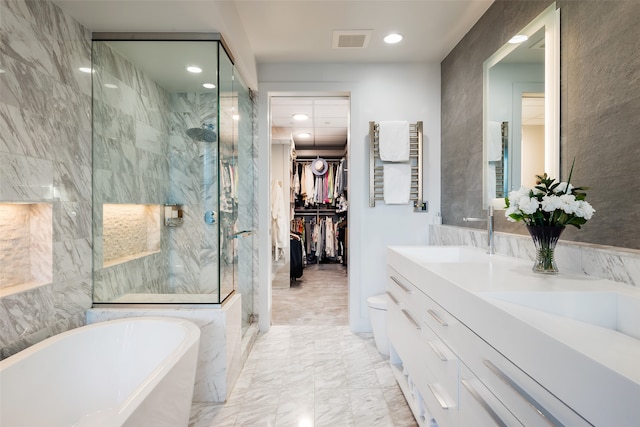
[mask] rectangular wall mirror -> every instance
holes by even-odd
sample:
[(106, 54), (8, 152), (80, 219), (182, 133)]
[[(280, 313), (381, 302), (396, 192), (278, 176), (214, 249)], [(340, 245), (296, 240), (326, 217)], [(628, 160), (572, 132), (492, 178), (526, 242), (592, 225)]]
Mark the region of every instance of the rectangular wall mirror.
[(546, 173), (559, 179), (559, 136), (560, 110), (559, 106), (560, 64), (560, 12), (554, 3), (484, 62), (483, 151), (483, 209), (491, 205), (497, 209), (504, 209), (504, 199), (510, 191), (519, 189), (522, 185), (532, 188), (535, 184), (535, 175)]

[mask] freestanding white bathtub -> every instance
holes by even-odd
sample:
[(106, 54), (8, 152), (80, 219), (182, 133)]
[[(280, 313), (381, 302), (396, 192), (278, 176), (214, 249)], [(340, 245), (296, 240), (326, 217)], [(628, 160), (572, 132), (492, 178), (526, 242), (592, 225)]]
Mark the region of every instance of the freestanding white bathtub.
[(54, 427), (61, 426), (88, 427), (126, 426), (135, 427), (176, 427), (188, 425), (192, 400), (200, 334), (200, 329), (192, 323), (181, 319), (150, 317), (139, 317), (102, 322), (68, 331), (45, 340), (0, 362), (0, 427)]

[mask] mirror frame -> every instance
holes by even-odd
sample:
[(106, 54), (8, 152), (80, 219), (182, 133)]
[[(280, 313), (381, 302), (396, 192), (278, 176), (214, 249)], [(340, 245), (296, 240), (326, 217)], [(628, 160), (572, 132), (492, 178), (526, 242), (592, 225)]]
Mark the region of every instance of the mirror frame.
[[(560, 26), (560, 11), (554, 2), (537, 17), (517, 33), (531, 36), (541, 28), (545, 29), (545, 58), (544, 77), (545, 101), (544, 105), (545, 115), (545, 172), (550, 176), (560, 180)], [(493, 205), (494, 209), (505, 209), (504, 198), (488, 200), (487, 187), (487, 166), (488, 123), (489, 70), (518, 47), (519, 45), (506, 43), (483, 63), (483, 165), (482, 172), (483, 210)]]

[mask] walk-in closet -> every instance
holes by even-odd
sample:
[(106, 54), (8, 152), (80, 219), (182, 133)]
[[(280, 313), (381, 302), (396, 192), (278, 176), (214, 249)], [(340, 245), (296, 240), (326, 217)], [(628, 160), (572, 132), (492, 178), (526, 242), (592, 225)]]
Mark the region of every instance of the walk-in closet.
[(348, 151), (349, 98), (345, 96), (291, 96), (271, 97), (271, 149), (272, 287), (272, 323), (300, 325), (317, 324), (348, 324), (348, 214), (349, 210)]

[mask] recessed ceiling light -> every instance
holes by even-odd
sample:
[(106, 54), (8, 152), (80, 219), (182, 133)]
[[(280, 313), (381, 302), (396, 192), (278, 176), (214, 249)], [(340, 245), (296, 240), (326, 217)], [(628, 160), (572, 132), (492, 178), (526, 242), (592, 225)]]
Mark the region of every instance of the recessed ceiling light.
[(403, 36), (397, 33), (392, 33), (384, 37), (384, 41), (389, 44), (394, 44), (400, 42), (403, 38)]
[(526, 35), (520, 34), (512, 37), (508, 42), (508, 43), (513, 44), (518, 44), (528, 40), (528, 36)]
[(234, 114), (233, 113), (232, 118), (234, 121), (238, 121), (240, 119), (240, 115), (238, 114)]
[(196, 66), (187, 66), (186, 69), (188, 72), (197, 74), (202, 72), (202, 70), (200, 67)]
[(92, 73), (95, 71), (92, 68), (88, 67), (80, 67), (79, 70), (80, 71), (84, 73)]
[(205, 87), (203, 88), (212, 89), (216, 87), (215, 84), (209, 83), (205, 83), (201, 86)]
[(293, 119), (299, 121), (303, 121), (309, 119), (309, 116), (306, 114), (302, 113), (298, 113), (293, 115)]
[(106, 83), (103, 85), (107, 88), (113, 89), (118, 88), (118, 86), (114, 84), (110, 83)]
[(297, 136), (304, 139), (308, 138), (312, 135), (311, 134), (306, 132), (301, 132), (303, 133), (298, 133)]

